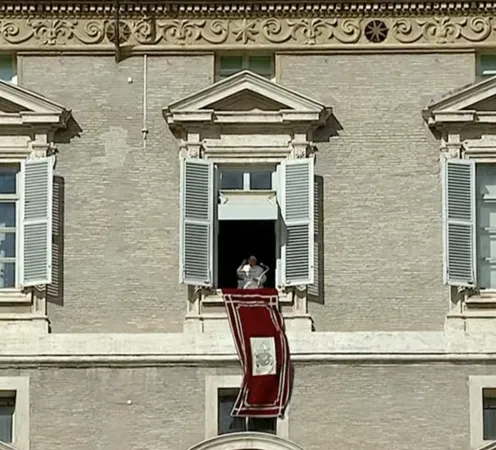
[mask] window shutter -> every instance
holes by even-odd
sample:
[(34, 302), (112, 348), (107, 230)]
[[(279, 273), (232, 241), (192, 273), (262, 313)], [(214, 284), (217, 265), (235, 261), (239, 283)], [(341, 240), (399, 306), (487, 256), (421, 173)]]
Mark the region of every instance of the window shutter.
[(38, 285), (45, 285), (51, 283), (52, 235), (52, 207), (53, 157), (26, 160), (24, 175), (24, 202), (22, 228), (23, 249), (22, 256), (22, 283), (23, 287)]
[(314, 234), (313, 225), (314, 219), (313, 215), (314, 205), (314, 173), (313, 158), (304, 158), (284, 161), (281, 165), (280, 202), (284, 224), (284, 235), (282, 251), (282, 281), (285, 286), (305, 285), (312, 284), (314, 276), (313, 272)]
[(314, 252), (313, 256), (314, 266), (314, 282), (308, 286), (308, 300), (315, 303), (324, 304), (324, 225), (323, 221), (324, 199), (324, 181), (322, 176), (314, 175), (314, 247), (313, 245)]
[(214, 182), (213, 177), (213, 165), (210, 161), (199, 159), (182, 159), (181, 170), (181, 237), (180, 260), (180, 282), (197, 286), (212, 286), (213, 253), (213, 204), (214, 200), (213, 191)]
[(475, 166), (473, 161), (460, 159), (445, 159), (443, 166), (443, 205), (444, 227), (444, 279), (446, 284), (457, 286), (473, 286), (476, 282), (475, 257)]

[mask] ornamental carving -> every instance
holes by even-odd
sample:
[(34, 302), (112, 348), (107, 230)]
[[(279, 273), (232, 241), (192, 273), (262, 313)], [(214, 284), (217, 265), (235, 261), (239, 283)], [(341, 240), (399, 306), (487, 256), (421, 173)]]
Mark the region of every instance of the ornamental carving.
[[(369, 47), (436, 47), (455, 44), (461, 47), (473, 47), (479, 44), (496, 43), (496, 20), (489, 16), (475, 16), (389, 17), (373, 18), (348, 17), (228, 18), (142, 18), (135, 19), (123, 17), (119, 23), (119, 42), (131, 51), (145, 45), (149, 49), (207, 49), (213, 47), (229, 49), (256, 47), (322, 48)], [(115, 24), (110, 17), (104, 19), (84, 17), (67, 19), (58, 14), (59, 18), (0, 18), (0, 45), (28, 49), (36, 48), (51, 49), (86, 49), (96, 45), (101, 49), (112, 49), (115, 41)]]

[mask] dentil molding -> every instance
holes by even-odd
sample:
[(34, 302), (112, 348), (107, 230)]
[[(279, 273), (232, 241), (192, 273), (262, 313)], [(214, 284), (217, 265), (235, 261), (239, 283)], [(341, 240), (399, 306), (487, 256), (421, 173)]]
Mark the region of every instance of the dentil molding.
[[(365, 13), (348, 16), (344, 13), (331, 15), (322, 13), (284, 15), (240, 16), (224, 17), (203, 13), (175, 14), (164, 12), (154, 15), (121, 13), (119, 23), (119, 42), (122, 49), (130, 52), (144, 50), (149, 51), (222, 50), (251, 48), (262, 49), (348, 49), (365, 48), (370, 50), (384, 48), (467, 48), (496, 46), (496, 15), (492, 13), (437, 15), (394, 15), (384, 12), (380, 14)], [(58, 51), (113, 50), (115, 42), (115, 21), (110, 11), (95, 11), (91, 14), (74, 11), (21, 14), (0, 12), (0, 49)]]

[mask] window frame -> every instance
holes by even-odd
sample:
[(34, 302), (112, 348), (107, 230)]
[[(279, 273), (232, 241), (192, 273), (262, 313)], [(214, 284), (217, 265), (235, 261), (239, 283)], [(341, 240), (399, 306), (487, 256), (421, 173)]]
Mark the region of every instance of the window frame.
[(29, 390), (30, 380), (28, 376), (17, 376), (15, 377), (0, 377), (0, 395), (5, 394), (10, 395), (15, 394), (15, 408), (13, 418), (12, 443), (8, 443), (18, 450), (29, 450), (30, 446), (30, 407)]
[[(10, 433), (11, 437), (9, 441), (0, 439), (0, 442), (3, 442), (7, 444), (12, 444), (14, 436), (14, 421), (15, 411), (16, 391), (4, 391), (0, 390), (0, 408), (4, 407), (11, 408), (10, 421), (10, 429), (11, 427)], [(5, 401), (6, 405), (2, 405)], [(10, 402), (13, 405), (9, 405)]]
[(478, 168), (483, 165), (488, 166), (493, 166), (496, 174), (496, 162), (492, 163), (474, 160), (475, 178), (474, 182), (475, 186), (474, 200), (475, 213), (475, 240), (474, 259), (476, 279), (476, 288), (483, 293), (496, 293), (496, 287), (482, 288), (480, 282), (481, 280), (480, 273), (481, 264), (480, 266), (480, 241), (481, 237), (480, 228), (479, 187), (479, 173)]
[[(242, 384), (242, 375), (207, 375), (205, 378), (205, 439), (222, 436), (218, 434), (218, 398), (219, 390), (226, 389), (239, 389)], [(283, 418), (278, 417), (276, 427), (276, 436), (285, 439), (289, 439), (289, 406)]]
[[(277, 168), (280, 164), (262, 164), (254, 163), (247, 166), (246, 164), (242, 166), (234, 164), (215, 164), (215, 171), (217, 174), (217, 181), (219, 188), (219, 192), (225, 191), (226, 192), (232, 191), (255, 192), (271, 191), (273, 192), (277, 191)], [(227, 189), (221, 187), (221, 172), (229, 172), (229, 171), (242, 173), (243, 181), (243, 189)], [(271, 189), (251, 189), (251, 175), (255, 172), (271, 172)]]
[[(15, 258), (0, 257), (1, 262), (12, 262), (10, 261), (3, 261), (14, 259), (15, 267), (15, 285), (12, 287), (0, 288), (0, 293), (11, 292), (18, 292), (21, 288), (21, 275), (20, 264), (22, 264), (22, 248), (21, 243), (22, 239), (22, 222), (23, 210), (24, 188), (24, 159), (14, 159), (10, 160), (0, 160), (0, 168), (5, 165), (9, 166), (18, 165), (19, 169), (16, 175), (16, 194), (0, 194), (0, 204), (4, 201), (15, 200), (16, 212), (16, 223), (15, 230), (16, 240), (15, 244), (16, 252)], [(4, 229), (7, 230), (11, 230), (12, 226)], [(0, 227), (0, 233), (4, 230)]]
[(10, 80), (3, 80), (11, 83), (17, 85), (18, 83), (18, 65), (17, 58), (16, 54), (8, 53), (0, 53), (0, 58), (3, 57), (8, 57), (12, 60), (12, 64), (13, 74)]
[(483, 79), (489, 78), (496, 75), (496, 71), (495, 69), (494, 73), (484, 74), (483, 71), (482, 62), (483, 58), (488, 56), (492, 56), (496, 58), (496, 51), (492, 52), (488, 51), (487, 52), (483, 52), (477, 53), (476, 58), (476, 77)]
[(215, 53), (214, 57), (215, 61), (214, 66), (215, 70), (214, 74), (214, 78), (215, 82), (223, 80), (228, 78), (238, 72), (238, 71), (226, 76), (221, 76), (221, 57), (242, 57), (242, 67), (239, 71), (248, 70), (250, 70), (249, 61), (250, 57), (265, 56), (270, 56), (272, 61), (271, 72), (271, 77), (266, 77), (271, 81), (277, 81), (277, 61), (276, 54), (272, 52), (265, 52), (261, 51), (259, 52), (223, 52)]
[[(269, 433), (265, 432), (267, 434), (271, 434), (277, 436), (277, 418), (247, 417), (239, 417), (239, 419), (243, 420), (244, 424), (244, 430), (237, 432), (264, 432), (255, 429), (250, 429), (250, 422), (258, 420), (266, 420), (275, 419), (275, 433)], [(217, 395), (218, 405), (219, 407), (220, 399), (224, 396), (226, 397), (231, 395), (237, 398), (240, 388), (219, 388), (217, 391)], [(218, 433), (219, 436), (226, 434), (233, 434), (237, 431), (229, 433)], [(219, 428), (219, 421), (220, 417), (218, 417), (218, 430)]]

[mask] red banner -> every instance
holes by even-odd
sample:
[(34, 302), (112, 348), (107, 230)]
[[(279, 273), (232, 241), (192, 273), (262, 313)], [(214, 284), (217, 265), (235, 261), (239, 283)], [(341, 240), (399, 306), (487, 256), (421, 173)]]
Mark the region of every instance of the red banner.
[(289, 347), (284, 327), (284, 321), (278, 305), (278, 292), (274, 289), (266, 288), (264, 289), (223, 289), (223, 295), (227, 310), (230, 325), (243, 371), (243, 383), (232, 412), (232, 416), (269, 417), (277, 417), (282, 416), (289, 400), (291, 385), (291, 368)]

